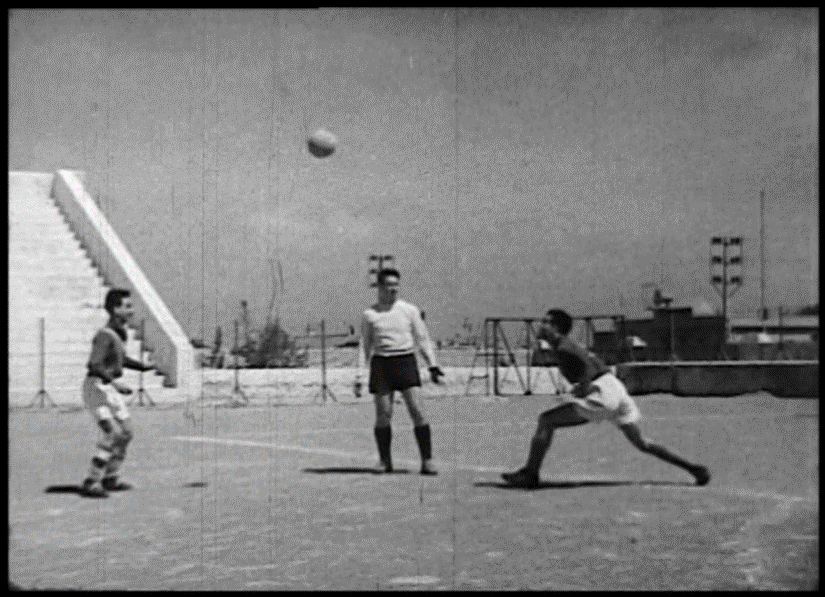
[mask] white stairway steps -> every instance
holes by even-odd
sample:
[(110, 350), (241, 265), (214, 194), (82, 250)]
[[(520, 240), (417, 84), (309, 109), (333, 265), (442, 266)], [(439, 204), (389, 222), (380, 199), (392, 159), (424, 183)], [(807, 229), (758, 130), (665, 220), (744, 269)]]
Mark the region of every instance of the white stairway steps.
[[(40, 388), (41, 355), (40, 340), (40, 319), (45, 319), (45, 341), (44, 366), (45, 390), (57, 404), (81, 406), (80, 389), (85, 373), (93, 335), (109, 319), (101, 304), (108, 289), (75, 237), (50, 194), (53, 174), (9, 172), (9, 324), (8, 349), (10, 406), (26, 406), (34, 401)], [(170, 390), (162, 387), (163, 377), (153, 372), (143, 373), (143, 385), (149, 396), (167, 394)], [(140, 344), (135, 330), (130, 329), (126, 352), (133, 358), (139, 359)], [(138, 388), (139, 372), (126, 370), (123, 381), (134, 389)]]

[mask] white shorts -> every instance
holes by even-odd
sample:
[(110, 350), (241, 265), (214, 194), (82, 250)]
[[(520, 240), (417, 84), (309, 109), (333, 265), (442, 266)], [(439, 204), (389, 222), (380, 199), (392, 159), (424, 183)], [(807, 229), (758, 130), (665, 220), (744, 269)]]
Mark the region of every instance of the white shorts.
[(575, 404), (577, 413), (590, 421), (596, 422), (609, 421), (617, 425), (636, 423), (641, 419), (641, 414), (637, 405), (628, 393), (624, 384), (612, 373), (605, 373), (590, 383), (597, 389), (584, 398), (580, 398), (570, 395), (564, 396), (563, 402)]
[(122, 396), (111, 384), (104, 384), (102, 380), (93, 376), (86, 376), (83, 383), (82, 393), (84, 404), (98, 421), (116, 419), (121, 421), (131, 417)]

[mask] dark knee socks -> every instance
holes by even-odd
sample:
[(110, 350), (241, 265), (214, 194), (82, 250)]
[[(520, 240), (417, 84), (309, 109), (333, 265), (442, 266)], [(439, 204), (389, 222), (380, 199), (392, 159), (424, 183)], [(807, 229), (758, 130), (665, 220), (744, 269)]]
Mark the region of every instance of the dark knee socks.
[(392, 467), (391, 452), (391, 444), (392, 432), (391, 427), (375, 427), (374, 432), (380, 460), (383, 463), (391, 468)]
[(689, 471), (695, 467), (695, 465), (678, 456), (662, 446), (652, 443), (648, 443), (646, 452), (664, 461)]
[[(391, 446), (392, 432), (391, 427), (375, 427), (374, 432), (380, 460), (386, 464), (392, 466), (391, 451)], [(429, 424), (414, 427), (414, 434), (418, 445), (422, 460), (430, 460), (432, 456), (431, 429)]]
[(431, 432), (429, 423), (424, 425), (414, 427), (414, 432), (418, 445), (422, 459), (423, 460), (430, 460), (432, 457)]

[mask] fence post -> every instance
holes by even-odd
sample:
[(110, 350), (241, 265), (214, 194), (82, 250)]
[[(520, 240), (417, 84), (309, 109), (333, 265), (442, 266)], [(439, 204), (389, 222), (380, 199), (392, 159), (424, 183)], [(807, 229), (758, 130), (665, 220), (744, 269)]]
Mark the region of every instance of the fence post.
[[(142, 368), (139, 372), (139, 387), (137, 393), (138, 406), (144, 406), (144, 397), (151, 407), (156, 405), (144, 388), (143, 381), (143, 372)], [(145, 319), (141, 319), (139, 334), (139, 361), (142, 366), (144, 363), (145, 325)]]
[(234, 384), (231, 397), (231, 405), (234, 406), (248, 405), (250, 402), (249, 398), (242, 390), (239, 380), (239, 353), (239, 336), (238, 322), (237, 318), (234, 322), (235, 341), (234, 342), (235, 351), (234, 368)]
[(48, 393), (45, 388), (45, 318), (41, 317), (39, 321), (39, 376), (40, 388), (33, 400), (29, 405), (30, 408), (37, 404), (40, 408), (44, 408), (47, 401), (55, 408), (56, 405)]
[(326, 344), (325, 321), (321, 320), (320, 326), (321, 334), (321, 362), (322, 382), (319, 394), (322, 400), (322, 404), (326, 404), (327, 394), (334, 402), (338, 402), (334, 394), (328, 386), (326, 374)]

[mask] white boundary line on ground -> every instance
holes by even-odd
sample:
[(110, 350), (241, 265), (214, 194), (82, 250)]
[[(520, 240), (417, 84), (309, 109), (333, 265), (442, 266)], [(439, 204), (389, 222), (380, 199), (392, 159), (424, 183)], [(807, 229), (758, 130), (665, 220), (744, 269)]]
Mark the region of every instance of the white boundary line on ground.
[[(286, 444), (277, 444), (234, 439), (185, 436), (174, 436), (169, 439), (181, 441), (246, 446), (333, 456), (344, 458), (370, 461), (375, 458), (373, 454), (316, 448)], [(792, 496), (770, 491), (754, 491), (749, 489), (732, 487), (715, 487), (709, 486), (702, 489), (719, 494), (723, 494), (749, 498), (767, 498), (786, 503), (791, 502), (818, 502), (818, 496)], [(457, 465), (453, 462), (441, 461), (435, 461), (436, 466), (448, 470), (455, 468), (459, 470), (483, 473), (499, 473), (509, 469), (505, 466), (493, 467), (487, 467), (467, 465)], [(621, 480), (614, 477), (590, 475), (585, 477), (573, 478), (566, 478), (567, 481), (585, 480), (589, 481), (596, 480), (602, 481)], [(410, 459), (393, 459), (396, 463), (418, 467), (419, 461)]]
[[(646, 421), (659, 420), (688, 420), (711, 419), (741, 419), (745, 418), (752, 419), (774, 419), (782, 417), (792, 417), (794, 413), (780, 413), (769, 415), (762, 414), (728, 415), (722, 414), (692, 415), (646, 416), (642, 414), (641, 425)], [(273, 434), (293, 437), (322, 434), (360, 432), (369, 431), (369, 426), (353, 428), (336, 428), (314, 429), (299, 431), (279, 431)], [(514, 420), (512, 421), (495, 422), (459, 423), (454, 427), (514, 426), (521, 427), (534, 427), (537, 423), (533, 420)], [(430, 428), (448, 428), (452, 429), (454, 425), (449, 423), (441, 424), (430, 423)], [(251, 431), (249, 432), (241, 432), (237, 435), (243, 436), (268, 434), (268, 432), (260, 431)], [(403, 425), (411, 424), (411, 421), (404, 420)]]

